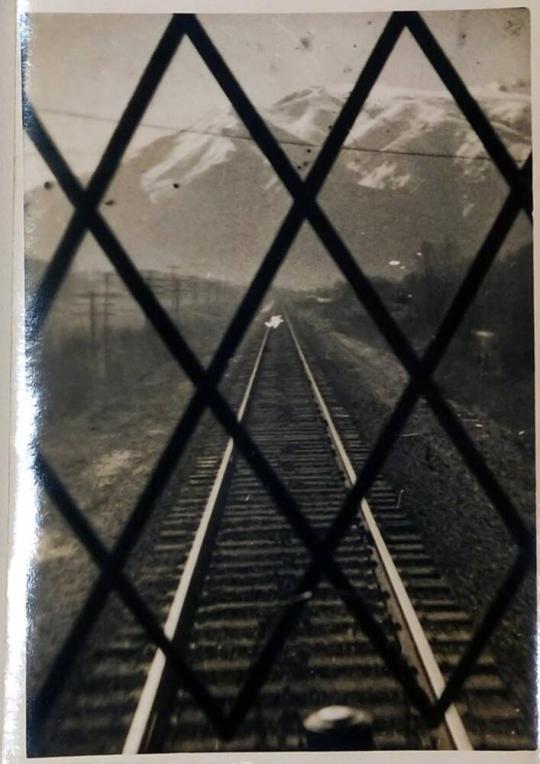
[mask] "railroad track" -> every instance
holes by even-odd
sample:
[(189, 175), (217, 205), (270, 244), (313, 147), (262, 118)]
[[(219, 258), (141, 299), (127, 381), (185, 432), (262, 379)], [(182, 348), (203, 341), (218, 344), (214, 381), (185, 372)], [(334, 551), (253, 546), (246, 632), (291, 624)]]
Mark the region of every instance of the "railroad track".
[[(339, 593), (324, 579), (314, 591), (307, 591), (304, 611), (237, 734), (231, 741), (221, 741), (190, 695), (175, 683), (162, 654), (147, 644), (144, 634), (118, 602), (112, 602), (41, 735), (39, 753), (63, 755), (153, 751), (298, 750), (307, 747), (303, 718), (317, 708), (338, 704), (368, 710), (373, 718), (373, 745), (379, 749), (485, 748), (514, 750), (533, 746), (501, 680), (493, 657), (485, 652), (455, 705), (451, 706), (438, 730), (428, 729), (370, 642), (345, 607)], [(208, 443), (179, 494), (169, 499), (151, 533), (130, 564), (129, 571), (145, 598), (160, 612), (166, 634), (173, 639), (225, 708), (231, 705), (280, 610), (289, 603), (311, 558), (250, 467), (223, 435)], [(322, 535), (332, 522), (369, 451), (312, 357), (308, 359), (289, 321), (255, 341), (234, 389), (243, 391), (238, 414), (315, 529)], [(390, 641), (399, 645), (429, 695), (436, 696), (472, 635), (472, 617), (457, 605), (448, 586), (437, 571), (397, 492), (379, 475), (334, 557), (369, 606)]]

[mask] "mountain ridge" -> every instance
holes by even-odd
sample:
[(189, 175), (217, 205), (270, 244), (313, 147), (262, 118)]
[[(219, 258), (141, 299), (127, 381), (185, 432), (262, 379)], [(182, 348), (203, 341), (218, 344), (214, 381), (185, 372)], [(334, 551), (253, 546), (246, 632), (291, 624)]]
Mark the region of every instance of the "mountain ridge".
[[(399, 90), (379, 87), (366, 102), (320, 194), (319, 201), (365, 272), (399, 279), (399, 271), (415, 268), (423, 240), (438, 244), (447, 236), (455, 237), (464, 260), (474, 254), (504, 198), (506, 186), (449, 94)], [(263, 257), (292, 200), (232, 110), (203, 119), (190, 130), (164, 136), (142, 148), (121, 165), (101, 208), (103, 213), (140, 268), (178, 266), (185, 273), (246, 282)], [(331, 88), (314, 87), (292, 93), (260, 112), (301, 176), (305, 178), (348, 93), (346, 86)], [(516, 161), (523, 161), (530, 148), (530, 100), (526, 94), (495, 84), (483, 92), (482, 106)], [(49, 256), (69, 215), (69, 207), (57, 186), (28, 193), (29, 256), (43, 259)], [(279, 281), (294, 288), (315, 288), (337, 277), (337, 271), (313, 233), (304, 224)], [(87, 235), (77, 259), (77, 267), (107, 267), (95, 244)], [(512, 236), (511, 248), (516, 248), (531, 235), (521, 220)]]

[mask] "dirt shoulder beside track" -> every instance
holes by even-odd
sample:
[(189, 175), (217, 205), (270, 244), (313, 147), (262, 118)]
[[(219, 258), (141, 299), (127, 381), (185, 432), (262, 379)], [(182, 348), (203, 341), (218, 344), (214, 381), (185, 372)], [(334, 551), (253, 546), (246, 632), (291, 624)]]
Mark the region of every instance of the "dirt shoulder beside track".
[[(110, 548), (120, 534), (193, 392), (192, 385), (174, 361), (170, 360), (143, 372), (134, 365), (131, 383), (103, 404), (47, 424), (40, 433), (40, 445), (47, 459), (102, 541)], [(29, 696), (37, 690), (97, 576), (97, 568), (82, 544), (68, 526), (53, 503), (45, 494), (40, 494), (37, 518), (36, 545), (28, 597), (29, 623), (27, 681)], [(155, 515), (169, 502), (186, 476), (190, 474), (196, 459), (213, 433), (225, 438), (221, 428), (210, 414), (205, 412), (170, 482), (156, 506)], [(209, 334), (208, 349), (200, 355), (202, 363), (207, 364), (224, 327), (218, 322)], [(230, 389), (244, 349), (231, 361), (226, 390)]]

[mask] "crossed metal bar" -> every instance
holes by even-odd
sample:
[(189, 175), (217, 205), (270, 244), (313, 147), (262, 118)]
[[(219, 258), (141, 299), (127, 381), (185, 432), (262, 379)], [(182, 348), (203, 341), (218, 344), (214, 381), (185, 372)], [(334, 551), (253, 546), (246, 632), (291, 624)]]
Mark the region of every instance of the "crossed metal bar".
[[(313, 589), (325, 573), (406, 692), (432, 725), (439, 722), (458, 692), (530, 566), (534, 538), (431, 378), (520, 210), (532, 217), (531, 158), (519, 169), (418, 13), (394, 13), (383, 31), (305, 181), (301, 179), (195, 16), (175, 15), (167, 27), (86, 189), (81, 187), (29, 103), (25, 103), (26, 129), (75, 209), (29, 310), (29, 340), (35, 342), (86, 230), (90, 230), (167, 347), (194, 384), (196, 391), (172, 434), (112, 551), (106, 549), (42, 454), (37, 454), (36, 467), (45, 488), (100, 569), (100, 574), (35, 700), (30, 703), (31, 727), (45, 720), (82, 646), (112, 590), (116, 590), (151, 639), (164, 652), (178, 676), (222, 737), (231, 738), (244, 718), (306, 603), (302, 594)], [(148, 106), (184, 35), (188, 36), (294, 200), (206, 371), (158, 301), (97, 209)], [(510, 188), (509, 194), (425, 355), (420, 360), (318, 204), (316, 199), (361, 109), (404, 28), (409, 29), (455, 99)], [(291, 496), (217, 389), (229, 361), (238, 347), (304, 221), (308, 220), (411, 378), (326, 536), (321, 543)], [(126, 561), (189, 442), (203, 412), (209, 406), (257, 474), (310, 553), (312, 561), (296, 587), (298, 597), (282, 611), (248, 674), (229, 713), (225, 714), (199, 678), (185, 662), (123, 572)], [(432, 703), (418, 683), (415, 674), (396, 649), (333, 558), (361, 500), (369, 490), (421, 394), (425, 398), (507, 526), (521, 551), (438, 700)]]

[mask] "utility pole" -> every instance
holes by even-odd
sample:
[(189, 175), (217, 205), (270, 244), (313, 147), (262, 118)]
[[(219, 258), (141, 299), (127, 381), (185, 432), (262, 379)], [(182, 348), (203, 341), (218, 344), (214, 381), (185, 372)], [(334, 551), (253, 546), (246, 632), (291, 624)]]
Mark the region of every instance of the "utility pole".
[(171, 306), (173, 315), (176, 321), (179, 321), (180, 307), (180, 280), (177, 272), (179, 267), (176, 265), (169, 265), (168, 267), (171, 272)]
[[(140, 270), (149, 288), (153, 292), (155, 292), (154, 276), (156, 276), (152, 270)], [(145, 330), (149, 330), (151, 327), (150, 321), (146, 315), (145, 316), (144, 326)]]
[(98, 295), (95, 290), (89, 290), (88, 292), (76, 294), (76, 297), (86, 300), (88, 305), (89, 337), (90, 335), (90, 346), (92, 358), (96, 360), (97, 342), (97, 301)]
[(112, 277), (114, 276), (113, 272), (106, 272), (104, 275), (103, 311), (103, 345), (104, 349), (105, 365), (108, 363), (110, 351), (110, 320), (115, 314), (111, 310), (112, 307), (116, 298), (120, 297), (119, 293), (111, 291), (111, 287)]
[[(163, 300), (161, 299), (166, 292), (167, 285), (164, 278), (164, 274), (162, 272), (153, 270), (143, 270), (141, 272), (149, 288), (158, 299), (163, 306)], [(145, 318), (145, 328), (148, 329), (153, 328), (147, 317)]]
[(110, 281), (113, 274), (110, 272), (106, 272), (104, 276), (104, 288), (103, 311), (103, 328), (104, 346), (106, 350), (106, 354), (107, 356), (107, 351), (109, 336), (110, 305), (111, 294), (110, 291)]
[[(111, 291), (111, 281), (112, 273), (106, 273), (104, 292), (99, 292), (94, 289), (90, 289), (86, 292), (76, 294), (77, 298), (86, 301), (88, 308), (88, 320), (91, 358), (96, 365), (99, 360), (100, 372), (106, 369), (109, 358), (110, 344), (110, 321), (115, 314), (112, 309), (114, 300), (120, 294)], [(98, 321), (99, 317), (103, 330), (101, 339), (98, 336)], [(101, 343), (104, 352), (98, 354), (98, 347)], [(104, 311), (100, 317), (100, 310)]]

